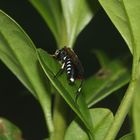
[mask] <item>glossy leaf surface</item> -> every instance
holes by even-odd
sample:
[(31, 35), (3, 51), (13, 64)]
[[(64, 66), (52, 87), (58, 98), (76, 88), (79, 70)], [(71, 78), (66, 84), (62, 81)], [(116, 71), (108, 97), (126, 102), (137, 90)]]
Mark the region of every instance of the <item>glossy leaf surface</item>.
[(98, 4), (96, 0), (92, 1), (88, 0), (68, 0), (70, 1), (64, 0), (50, 0), (52, 1), (44, 0), (29, 0), (35, 7), (42, 16), (54, 35), (58, 46), (60, 48), (65, 46), (72, 47), (73, 47), (75, 41), (78, 35), (81, 31), (90, 21), (95, 14), (98, 8)]
[[(126, 112), (127, 113), (131, 103), (133, 98), (133, 113), (134, 127), (135, 133), (134, 131), (135, 137), (135, 139), (138, 140), (140, 139), (139, 128), (139, 124), (138, 124), (140, 113), (138, 110), (139, 110), (139, 103), (138, 99), (140, 95), (138, 86), (140, 82), (140, 38), (140, 9), (140, 1), (138, 0), (132, 0), (134, 1), (128, 0), (123, 0), (117, 1), (113, 0), (109, 0), (108, 3), (104, 0), (100, 0), (100, 2), (103, 7), (107, 13), (110, 17), (114, 24), (117, 28), (127, 43), (130, 50), (133, 54), (133, 61), (132, 76), (132, 80), (129, 88), (130, 90), (130, 94), (129, 91), (126, 99), (126, 101), (124, 101), (125, 107), (124, 106), (124, 105), (121, 107), (123, 112), (123, 108), (125, 108), (125, 110), (124, 112), (126, 116)], [(123, 23), (123, 26), (121, 21), (125, 21), (125, 27)], [(118, 18), (118, 20), (115, 19)]]
[(131, 52), (133, 53), (132, 43), (132, 39), (130, 27), (128, 20), (128, 18), (126, 10), (124, 6), (124, 1), (126, 0), (118, 0), (120, 1), (112, 0), (108, 0), (106, 3), (106, 0), (99, 0), (99, 1), (109, 17), (110, 17), (111, 20), (118, 30), (126, 42)]
[[(90, 111), (92, 116), (92, 120), (94, 128), (94, 132), (95, 138), (94, 140), (103, 140), (110, 126), (113, 121), (113, 115), (108, 109), (98, 108), (94, 108), (96, 109), (91, 109)], [(66, 140), (89, 140), (89, 138), (87, 134), (85, 129), (81, 126), (79, 122), (75, 121), (73, 121), (68, 128), (66, 132), (65, 139)]]
[(15, 75), (36, 98), (37, 99), (38, 99), (42, 106), (47, 117), (46, 118), (48, 121), (50, 129), (54, 129), (52, 128), (51, 115), (51, 106), (49, 89), (49, 85), (48, 81), (44, 76), (44, 74), (42, 70), (39, 65), (36, 54), (36, 50), (34, 46), (34, 45), (30, 39), (17, 23), (14, 21), (7, 15), (1, 11), (0, 12), (0, 58), (2, 61)]
[(67, 34), (69, 40), (68, 41), (68, 46), (71, 47), (72, 47), (78, 35), (81, 31), (89, 22), (95, 14), (97, 10), (98, 6), (97, 2), (95, 2), (95, 0), (92, 1), (92, 5), (90, 1), (91, 0), (61, 0), (62, 4), (63, 12), (64, 12), (64, 16), (66, 24)]
[(55, 76), (60, 69), (60, 65), (57, 60), (50, 55), (46, 52), (41, 49), (38, 49), (38, 55), (39, 61), (45, 73), (53, 85), (70, 106), (80, 118), (84, 123), (85, 125), (90, 131), (92, 134), (92, 122), (90, 114), (86, 104), (85, 105), (84, 94), (82, 93), (80, 94), (78, 99), (76, 103), (75, 101), (76, 93), (78, 88), (81, 81), (77, 80), (75, 84), (74, 85), (70, 85), (68, 81), (64, 70), (63, 74), (57, 76), (56, 78)]

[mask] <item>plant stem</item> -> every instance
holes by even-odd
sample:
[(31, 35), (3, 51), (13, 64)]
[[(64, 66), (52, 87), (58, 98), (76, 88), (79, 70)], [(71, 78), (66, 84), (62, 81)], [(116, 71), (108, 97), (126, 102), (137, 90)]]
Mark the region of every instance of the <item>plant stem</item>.
[(55, 99), (54, 108), (53, 117), (54, 127), (54, 131), (51, 137), (51, 140), (63, 140), (64, 138), (64, 134), (66, 129), (67, 123), (66, 125), (67, 113), (67, 107), (66, 105), (59, 94), (56, 94)]
[(108, 132), (107, 137), (106, 135), (105, 140), (114, 140), (124, 120), (127, 114), (132, 103), (133, 98), (134, 94), (135, 84), (136, 86), (136, 80), (132, 80), (130, 83), (128, 88), (122, 101), (116, 113), (113, 124), (112, 125), (110, 128), (110, 130)]
[(48, 101), (45, 99), (48, 97), (44, 96), (46, 97), (42, 96), (41, 95), (41, 100), (38, 96), (39, 100), (39, 101), (43, 110), (46, 122), (47, 128), (48, 126), (49, 134), (51, 135), (53, 133), (54, 129), (52, 118), (51, 110), (51, 106), (47, 108), (46, 106), (48, 106)]

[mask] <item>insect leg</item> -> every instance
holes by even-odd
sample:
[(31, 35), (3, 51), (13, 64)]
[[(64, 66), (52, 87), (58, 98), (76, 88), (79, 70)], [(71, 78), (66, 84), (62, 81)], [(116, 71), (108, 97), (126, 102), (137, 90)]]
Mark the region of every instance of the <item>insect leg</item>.
[(63, 63), (60, 69), (56, 74), (54, 77), (55, 78), (63, 73), (65, 65), (65, 63)]
[(76, 92), (75, 101), (77, 103), (78, 98), (81, 93), (82, 86), (83, 84), (83, 80), (82, 80)]

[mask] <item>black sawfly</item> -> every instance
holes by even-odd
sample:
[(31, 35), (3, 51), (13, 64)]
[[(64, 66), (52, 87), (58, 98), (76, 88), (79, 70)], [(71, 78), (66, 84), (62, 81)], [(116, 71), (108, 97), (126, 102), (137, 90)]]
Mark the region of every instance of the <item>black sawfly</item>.
[(77, 90), (76, 94), (75, 101), (77, 101), (78, 97), (80, 94), (82, 88), (83, 80), (84, 70), (82, 65), (78, 57), (72, 49), (67, 47), (64, 47), (64, 48), (56, 50), (54, 55), (53, 56), (60, 62), (61, 62), (62, 65), (60, 70), (59, 70), (55, 76), (56, 77), (61, 74), (62, 74), (65, 69), (69, 83), (70, 85), (71, 83), (71, 85), (75, 83), (75, 80), (79, 79), (80, 81), (81, 79), (81, 82)]

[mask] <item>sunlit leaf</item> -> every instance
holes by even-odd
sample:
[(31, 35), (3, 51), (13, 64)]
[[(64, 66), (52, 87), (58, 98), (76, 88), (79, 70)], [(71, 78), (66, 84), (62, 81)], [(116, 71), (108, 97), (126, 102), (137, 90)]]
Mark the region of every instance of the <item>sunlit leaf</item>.
[(106, 3), (106, 0), (99, 0), (99, 1), (103, 7), (107, 14), (110, 18), (113, 23), (116, 27), (126, 42), (131, 52), (133, 53), (132, 43), (132, 39), (130, 25), (129, 25), (127, 13), (126, 13), (123, 1), (125, 0), (108, 0)]

